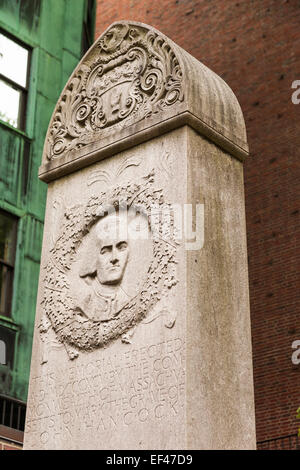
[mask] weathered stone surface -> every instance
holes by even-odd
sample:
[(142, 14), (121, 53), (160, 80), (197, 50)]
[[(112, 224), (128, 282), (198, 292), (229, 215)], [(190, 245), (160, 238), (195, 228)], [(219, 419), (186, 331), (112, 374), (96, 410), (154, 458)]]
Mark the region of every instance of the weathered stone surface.
[[(222, 80), (160, 33), (143, 24), (122, 22), (109, 27), (82, 60), (63, 91), (49, 126), (40, 177), (49, 183), (25, 436), (25, 448), (52, 449), (108, 449), (255, 448), (255, 435), (244, 208), (242, 159), (247, 152), (244, 122), (239, 106), (232, 92)], [(194, 218), (189, 217), (191, 208), (194, 212)]]
[(51, 120), (45, 143), (43, 163), (40, 169), (40, 178), (48, 181), (94, 162), (168, 131), (186, 124), (213, 140), (241, 160), (247, 155), (248, 149), (244, 122), (240, 106), (228, 85), (218, 76), (158, 31), (143, 24), (125, 21), (112, 24), (86, 54), (70, 78), (59, 99)]

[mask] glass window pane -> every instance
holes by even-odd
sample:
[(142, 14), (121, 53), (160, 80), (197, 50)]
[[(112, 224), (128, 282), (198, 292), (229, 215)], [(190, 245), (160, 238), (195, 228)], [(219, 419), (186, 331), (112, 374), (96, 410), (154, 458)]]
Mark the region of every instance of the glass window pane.
[[(0, 325), (0, 340), (2, 347), (2, 350), (5, 349), (5, 365), (7, 365), (11, 367), (13, 366), (14, 350), (15, 342), (15, 332), (5, 327)], [(6, 345), (4, 349), (3, 345)], [(2, 355), (3, 357), (3, 353), (2, 351)]]
[(0, 212), (0, 258), (6, 262), (12, 265), (14, 264), (15, 252), (16, 243), (16, 239), (17, 219), (4, 212)]
[(0, 119), (6, 122), (15, 127), (18, 127), (19, 113), (20, 104), (21, 96), (21, 92), (11, 87), (11, 86), (0, 80)]
[(24, 48), (18, 44), (7, 37), (0, 33), (0, 73), (5, 76), (12, 80), (21, 86), (26, 87), (27, 76), (28, 58), (28, 50)]
[(0, 315), (10, 316), (11, 312), (12, 289), (13, 281), (13, 268), (0, 264)]

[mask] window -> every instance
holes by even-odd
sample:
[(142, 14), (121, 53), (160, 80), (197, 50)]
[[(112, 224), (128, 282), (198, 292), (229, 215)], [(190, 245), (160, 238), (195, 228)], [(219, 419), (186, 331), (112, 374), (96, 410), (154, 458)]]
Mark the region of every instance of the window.
[(14, 363), (15, 342), (16, 338), (16, 331), (6, 327), (0, 324), (0, 401), (1, 399), (1, 394), (9, 395), (11, 390), (12, 382), (12, 374)]
[(1, 338), (0, 340), (0, 364), (2, 365), (6, 365), (6, 344)]
[(85, 7), (83, 24), (82, 39), (82, 55), (84, 55), (91, 46), (93, 43), (93, 31), (94, 19), (95, 1), (93, 0), (85, 0)]
[(17, 226), (17, 219), (6, 212), (0, 211), (0, 315), (10, 317), (11, 313), (11, 309), (13, 286), (14, 268), (16, 244)]
[(25, 113), (27, 97), (28, 87), (29, 59), (30, 54), (29, 49), (21, 45), (4, 34), (0, 30), (0, 115), (0, 119), (21, 130), (25, 130)]

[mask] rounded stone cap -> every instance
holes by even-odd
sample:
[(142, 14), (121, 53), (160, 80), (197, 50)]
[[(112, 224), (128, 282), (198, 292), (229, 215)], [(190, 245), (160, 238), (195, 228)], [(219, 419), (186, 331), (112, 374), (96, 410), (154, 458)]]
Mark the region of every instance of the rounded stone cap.
[(132, 21), (118, 21), (110, 26), (96, 41), (82, 59), (74, 71), (61, 94), (51, 118), (45, 141), (42, 164), (38, 177), (47, 182), (52, 180), (169, 131), (185, 125), (189, 125), (235, 157), (242, 160), (248, 155), (248, 149), (245, 125), (242, 112), (234, 93), (222, 79), (160, 32), (148, 25)]

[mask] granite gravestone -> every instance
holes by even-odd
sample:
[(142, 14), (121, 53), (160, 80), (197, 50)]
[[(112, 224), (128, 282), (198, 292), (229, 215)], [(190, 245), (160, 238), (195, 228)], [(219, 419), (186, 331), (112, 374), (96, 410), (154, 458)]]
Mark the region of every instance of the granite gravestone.
[(222, 79), (155, 29), (140, 23), (121, 21), (111, 25), (84, 56), (61, 94), (49, 125), (39, 177), (48, 184), (48, 192), (24, 445), (26, 449), (255, 449), (255, 431), (243, 180), (243, 160), (249, 155), (243, 116), (234, 94)]

